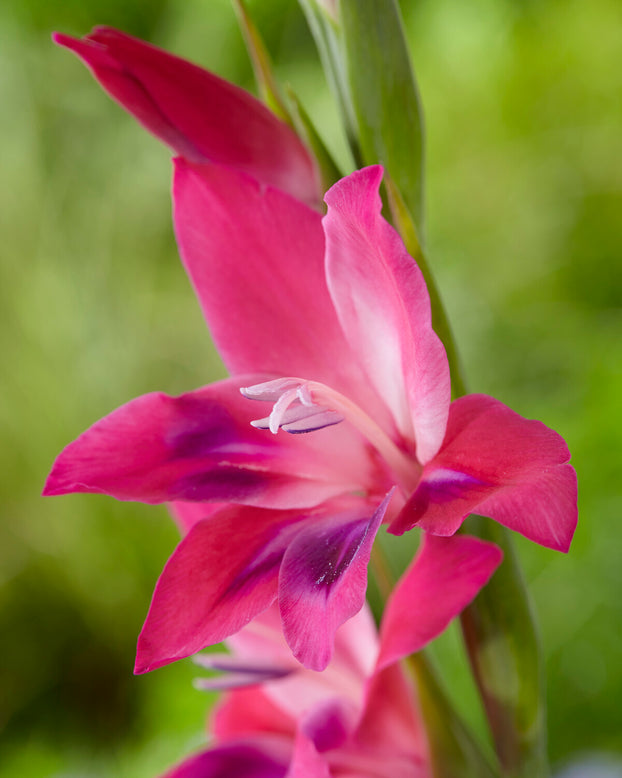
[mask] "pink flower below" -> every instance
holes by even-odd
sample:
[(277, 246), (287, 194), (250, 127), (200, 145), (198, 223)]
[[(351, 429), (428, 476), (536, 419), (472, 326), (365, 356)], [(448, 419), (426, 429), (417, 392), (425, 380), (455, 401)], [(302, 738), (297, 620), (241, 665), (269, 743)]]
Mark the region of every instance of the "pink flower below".
[[(210, 749), (193, 756), (168, 773), (166, 778), (284, 778), (431, 778), (425, 732), (420, 721), (414, 689), (397, 661), (428, 643), (458, 613), (500, 561), (500, 552), (493, 546), (469, 537), (441, 539), (430, 536), (394, 593), (384, 617), (379, 640), (371, 614), (366, 606), (336, 632), (334, 658), (321, 674), (303, 669), (296, 663), (282, 637), (278, 610), (273, 606), (227, 642), (232, 655), (209, 654), (196, 656), (197, 663), (226, 675), (198, 682), (205, 689), (229, 690), (216, 709), (211, 725), (215, 742)], [(428, 566), (435, 566), (436, 583), (445, 595), (432, 601)]]

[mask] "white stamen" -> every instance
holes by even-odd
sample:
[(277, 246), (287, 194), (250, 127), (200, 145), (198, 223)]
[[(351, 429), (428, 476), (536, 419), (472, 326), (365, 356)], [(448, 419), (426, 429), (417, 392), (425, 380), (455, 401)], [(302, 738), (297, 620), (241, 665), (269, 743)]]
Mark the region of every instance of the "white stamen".
[(289, 407), (297, 398), (297, 389), (289, 389), (282, 394), (277, 400), (274, 405), (271, 413), (269, 417), (269, 430), (275, 435), (282, 424), (284, 415)]
[[(270, 429), (275, 435), (279, 428), (292, 432), (309, 431), (347, 420), (375, 447), (394, 473), (403, 489), (408, 493), (415, 487), (421, 474), (421, 467), (415, 458), (403, 452), (377, 423), (345, 396), (318, 382), (292, 378), (283, 378), (242, 389), (242, 394), (250, 399), (274, 401), (274, 406), (269, 418), (252, 422), (253, 426)], [(317, 417), (316, 423), (303, 424), (303, 419), (311, 419)], [(303, 408), (309, 409), (305, 414)]]

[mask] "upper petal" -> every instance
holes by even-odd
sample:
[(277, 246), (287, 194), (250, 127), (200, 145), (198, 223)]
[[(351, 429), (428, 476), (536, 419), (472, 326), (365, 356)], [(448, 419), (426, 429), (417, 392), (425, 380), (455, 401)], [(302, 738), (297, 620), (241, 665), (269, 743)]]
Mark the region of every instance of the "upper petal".
[(203, 163), (209, 161), (232, 166), (248, 173), (261, 182), (275, 186), (310, 204), (317, 205), (320, 199), (318, 175), (311, 157), (297, 135), (252, 95), (207, 71), (173, 55), (112, 28), (99, 27), (82, 39), (55, 33), (55, 42), (74, 51), (91, 70), (105, 90), (151, 132), (181, 155), (194, 162)]
[(421, 271), (407, 252), (397, 233), (381, 216), (381, 201), (378, 192), (383, 170), (377, 166), (357, 171), (334, 185), (325, 196), (328, 212), (323, 222), (326, 235), (326, 259), (328, 286), (343, 329), (369, 380), (391, 409), (402, 435), (415, 442), (417, 458), (424, 464), (438, 451), (444, 436), (450, 399), (449, 366), (443, 345), (432, 329), (430, 300)]
[(424, 470), (421, 482), (389, 530), (398, 534), (417, 524), (427, 531), (439, 535), (452, 535), (470, 512), (481, 513), (541, 544), (558, 550), (567, 551), (577, 523), (577, 495), (576, 476), (572, 467), (567, 464), (570, 455), (562, 437), (539, 421), (525, 419), (497, 400), (484, 395), (469, 395), (452, 402), (446, 437), (440, 452)]
[(174, 223), (181, 257), (192, 282), (216, 345), (229, 371), (234, 374), (259, 371), (277, 376), (303, 376), (329, 385), (360, 403), (374, 406), (375, 416), (389, 422), (388, 411), (370, 386), (342, 332), (326, 283), (324, 263), (324, 239), (320, 215), (282, 192), (261, 186), (247, 176), (219, 166), (196, 166), (177, 159), (174, 181)]
[[(282, 508), (315, 504), (330, 496), (355, 488), (366, 473), (372, 481), (373, 462), (357, 433), (345, 426), (329, 428), (304, 438), (282, 434), (274, 436), (255, 429), (250, 425), (255, 407), (239, 393), (240, 384), (257, 377), (243, 376), (222, 381), (175, 398), (158, 392), (144, 395), (119, 408), (86, 431), (59, 455), (45, 486), (44, 495), (78, 492), (107, 493), (119, 499), (155, 503), (173, 501), (196, 501), (232, 502)], [(181, 524), (193, 525), (198, 516), (185, 513)]]
[(425, 535), (420, 549), (414, 561), (402, 577), (389, 598), (383, 617), (381, 629), (381, 646), (378, 667), (383, 668), (421, 649), (444, 630), (452, 619), (460, 613), (486, 583), (502, 560), (502, 552), (495, 545), (468, 536), (457, 536), (446, 538)]

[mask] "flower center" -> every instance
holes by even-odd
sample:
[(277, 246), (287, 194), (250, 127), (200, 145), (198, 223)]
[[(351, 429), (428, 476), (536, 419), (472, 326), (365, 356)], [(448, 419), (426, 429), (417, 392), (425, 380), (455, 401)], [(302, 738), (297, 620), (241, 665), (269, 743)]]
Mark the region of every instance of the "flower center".
[(340, 393), (321, 383), (288, 377), (274, 380), (239, 389), (247, 399), (270, 402), (274, 405), (269, 416), (250, 422), (257, 429), (269, 429), (274, 435), (280, 429), (293, 434), (306, 433), (346, 421), (352, 424), (380, 454), (395, 475), (398, 484), (406, 494), (410, 494), (419, 480), (422, 468), (415, 458), (402, 451), (379, 425), (356, 404)]

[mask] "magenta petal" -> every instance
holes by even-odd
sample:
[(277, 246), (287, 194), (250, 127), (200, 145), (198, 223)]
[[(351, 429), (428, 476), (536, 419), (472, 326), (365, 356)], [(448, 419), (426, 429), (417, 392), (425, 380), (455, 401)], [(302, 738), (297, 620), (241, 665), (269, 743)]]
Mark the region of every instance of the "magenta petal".
[(212, 335), (225, 364), (232, 374), (258, 371), (280, 375), (316, 375), (319, 370), (324, 379), (334, 377), (335, 371), (317, 343), (330, 343), (336, 350), (336, 362), (346, 348), (327, 290), (323, 267), (324, 245), (320, 215), (279, 191), (262, 187), (251, 179), (219, 166), (201, 168), (177, 159), (173, 189), (175, 229), (181, 257), (194, 286)]
[[(47, 496), (76, 492), (106, 493), (120, 499), (155, 503), (172, 501), (201, 502), (233, 502), (269, 507), (290, 508), (313, 504), (348, 489), (359, 475), (342, 471), (344, 481), (340, 481), (339, 461), (362, 472), (373, 466), (370, 458), (349, 429), (332, 428), (317, 434), (332, 436), (308, 441), (285, 434), (274, 436), (251, 427), (255, 405), (242, 397), (238, 388), (250, 376), (228, 379), (177, 397), (154, 393), (142, 396), (121, 407), (91, 427), (58, 456), (43, 492)], [(180, 524), (191, 525), (198, 517), (185, 511)]]
[(393, 664), (375, 673), (368, 683), (364, 711), (354, 736), (357, 750), (367, 751), (371, 773), (375, 765), (381, 775), (386, 775), (392, 778), (430, 778), (430, 771), (427, 762), (427, 745), (425, 732), (418, 714), (416, 698), (413, 685), (400, 664)]
[(295, 721), (268, 697), (261, 686), (238, 689), (228, 694), (221, 696), (211, 716), (211, 730), (216, 738), (224, 741), (246, 736), (253, 733), (269, 733), (280, 736), (291, 743), (295, 735)]
[(200, 520), (207, 518), (227, 505), (227, 503), (218, 503), (192, 502), (174, 501), (167, 506), (182, 535), (186, 535), (189, 530)]
[(577, 521), (576, 494), (576, 474), (567, 463), (570, 455), (563, 438), (540, 422), (523, 418), (500, 402), (484, 395), (469, 395), (452, 402), (446, 437), (440, 452), (424, 469), (420, 483), (401, 513), (390, 527), (390, 531), (398, 534), (416, 525), (433, 534), (451, 535), (470, 512), (477, 512), (497, 520), (506, 526), (545, 546), (564, 551), (568, 549)]
[(314, 744), (317, 751), (321, 753), (341, 747), (348, 738), (352, 730), (355, 717), (355, 712), (352, 705), (348, 701), (341, 698), (332, 698), (317, 705), (305, 715), (301, 722), (301, 727), (305, 734)]
[(308, 523), (296, 536), (285, 553), (279, 579), (279, 601), (285, 637), (294, 655), (304, 666), (314, 670), (323, 670), (330, 661), (333, 651), (335, 633), (338, 627), (358, 612), (364, 604), (367, 581), (367, 568), (374, 539), (392, 494), (388, 494), (371, 518), (360, 518), (360, 512), (351, 511)]
[(319, 185), (314, 163), (297, 135), (252, 95), (195, 65), (114, 29), (100, 26), (82, 40), (58, 33), (54, 35), (55, 42), (70, 49), (84, 61), (105, 90), (149, 131), (184, 157), (196, 163), (213, 162), (232, 166), (248, 173), (262, 183), (275, 186), (310, 204), (319, 203)]
[(195, 653), (235, 633), (276, 599), (278, 571), (285, 549), (291, 537), (290, 525), (298, 516), (286, 511), (276, 512), (244, 507), (231, 507), (194, 525), (168, 561), (157, 584), (149, 612), (139, 638), (135, 672), (142, 673)]
[(381, 216), (381, 200), (378, 192), (383, 170), (377, 166), (357, 171), (334, 185), (325, 196), (329, 211), (324, 219), (328, 285), (344, 332), (365, 370), (368, 379), (392, 410), (400, 431), (408, 439), (415, 440), (417, 457), (424, 465), (438, 450), (444, 437), (450, 399), (449, 367), (444, 347), (432, 328), (429, 296), (421, 271), (407, 252), (397, 233)]
[(232, 743), (224, 743), (189, 758), (166, 774), (163, 778), (284, 778), (288, 770), (289, 755), (283, 746), (279, 747), (270, 740), (257, 737), (247, 739)]
[(377, 667), (384, 668), (400, 659), (418, 651), (445, 629), (451, 620), (459, 614), (472, 600), (489, 579), (502, 560), (502, 552), (497, 546), (471, 537), (459, 535), (448, 538), (424, 535), (421, 547), (414, 561), (401, 578), (388, 601), (384, 614), (381, 629), (381, 647)]
[(544, 546), (565, 552), (569, 549), (578, 520), (577, 497), (577, 475), (572, 465), (566, 464), (540, 474), (533, 474), (528, 483), (507, 486), (499, 490), (477, 507), (478, 512), (485, 516), (489, 516), (505, 526)]
[(319, 752), (311, 739), (302, 731), (302, 730), (298, 732), (295, 742), (294, 753), (287, 777), (288, 778), (331, 778), (331, 772), (327, 763), (324, 758)]
[(279, 191), (261, 186), (246, 176), (219, 166), (196, 166), (177, 159), (173, 189), (175, 229), (181, 256), (193, 284), (211, 333), (226, 366), (232, 374), (259, 371), (277, 376), (302, 376), (324, 383), (361, 404), (373, 403), (379, 415), (387, 418), (387, 411), (369, 386), (343, 334), (327, 287), (324, 263), (324, 239), (320, 215)]

